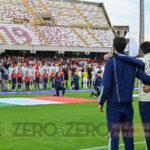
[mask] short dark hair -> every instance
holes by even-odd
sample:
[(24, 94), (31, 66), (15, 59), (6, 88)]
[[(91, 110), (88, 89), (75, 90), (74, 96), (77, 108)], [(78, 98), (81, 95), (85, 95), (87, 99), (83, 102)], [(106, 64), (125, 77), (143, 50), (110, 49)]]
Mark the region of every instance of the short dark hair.
[(125, 50), (127, 43), (125, 38), (123, 37), (116, 37), (113, 41), (113, 45), (115, 49), (116, 47), (117, 52), (123, 52)]
[(97, 74), (101, 74), (102, 72), (102, 70), (101, 70), (97, 72)]
[(145, 42), (140, 45), (140, 50), (142, 50), (144, 54), (150, 53), (150, 42), (147, 41)]

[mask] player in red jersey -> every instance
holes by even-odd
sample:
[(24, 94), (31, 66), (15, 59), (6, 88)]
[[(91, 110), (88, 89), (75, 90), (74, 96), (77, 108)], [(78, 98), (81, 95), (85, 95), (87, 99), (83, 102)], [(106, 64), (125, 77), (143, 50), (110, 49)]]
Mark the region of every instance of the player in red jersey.
[(35, 74), (35, 83), (36, 81), (35, 86), (35, 91), (37, 88), (40, 89), (39, 87), (40, 79), (41, 74), (40, 73), (38, 68), (37, 67)]
[(23, 82), (23, 74), (21, 70), (22, 69), (19, 69), (17, 75), (18, 86), (18, 90), (21, 91), (21, 89)]
[(30, 76), (28, 71), (25, 77), (25, 80), (26, 90), (30, 90), (29, 85), (30, 87)]
[(55, 80), (55, 70), (53, 68), (52, 71), (51, 76), (52, 88), (55, 88), (55, 82), (54, 84)]
[(47, 90), (48, 77), (48, 74), (46, 69), (45, 68), (43, 75), (43, 80), (44, 86), (44, 90)]

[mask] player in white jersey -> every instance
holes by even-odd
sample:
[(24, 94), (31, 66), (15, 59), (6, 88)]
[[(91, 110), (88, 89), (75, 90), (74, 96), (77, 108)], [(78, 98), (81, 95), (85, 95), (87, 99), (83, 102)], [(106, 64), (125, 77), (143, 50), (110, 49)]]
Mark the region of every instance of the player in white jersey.
[(35, 71), (34, 67), (31, 66), (33, 65), (29, 65), (27, 72), (29, 73), (30, 78), (31, 90), (34, 89), (34, 83), (35, 79), (34, 75)]
[(52, 80), (51, 75), (52, 71), (55, 70), (54, 64), (52, 62), (49, 67), (49, 69), (48, 73), (50, 78), (49, 81), (49, 87), (50, 85)]
[(55, 73), (59, 72), (59, 67), (60, 69), (58, 62), (55, 67)]
[(45, 63), (43, 67), (43, 72), (45, 69), (48, 74), (49, 74), (49, 67), (47, 63)]
[[(46, 62), (43, 67), (43, 72), (44, 74), (44, 71), (45, 69), (48, 74), (48, 76), (50, 76), (49, 71), (50, 71), (49, 68), (48, 64)], [(43, 77), (43, 73), (42, 75)], [(49, 78), (48, 77), (48, 79), (49, 79)], [(49, 80), (48, 81), (49, 83)]]
[(24, 63), (21, 69), (23, 74), (23, 82), (25, 79), (25, 77), (28, 69), (26, 63)]
[[(146, 127), (148, 124), (149, 128), (147, 129), (148, 128), (144, 128), (145, 131), (146, 143), (147, 150), (150, 150), (150, 135), (149, 137), (150, 129), (150, 93), (145, 93), (144, 90), (144, 85), (141, 81), (140, 87), (140, 91), (139, 94), (140, 100), (139, 105), (141, 118), (143, 123), (143, 127)], [(141, 59), (145, 64), (145, 73), (149, 75), (150, 75), (150, 42), (145, 42), (140, 45), (140, 53), (142, 57)]]
[(12, 63), (11, 66), (9, 68), (9, 73), (8, 78), (9, 82), (8, 85), (8, 90), (10, 90), (10, 85), (12, 80), (11, 75), (14, 69), (14, 67)]
[(48, 72), (50, 76), (51, 74), (53, 69), (54, 71), (55, 69), (53, 62), (52, 64), (51, 62), (51, 65), (49, 67), (49, 71)]

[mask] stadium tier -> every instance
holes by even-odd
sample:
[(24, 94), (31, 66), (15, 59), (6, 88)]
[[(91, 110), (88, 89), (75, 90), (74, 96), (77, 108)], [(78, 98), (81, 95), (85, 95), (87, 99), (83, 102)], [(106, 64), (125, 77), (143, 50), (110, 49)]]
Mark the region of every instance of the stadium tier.
[(18, 45), (34, 46), (65, 47), (91, 48), (110, 48), (112, 45), (112, 40), (115, 35), (115, 31), (112, 26), (109, 19), (103, 4), (99, 4), (86, 2), (87, 3), (81, 3), (77, 1), (71, 1), (65, 2), (45, 0), (0, 0), (0, 23), (1, 21), (0, 28), (0, 45), (7, 45), (7, 47), (13, 45), (13, 46)]
[[(102, 46), (109, 47), (112, 43), (113, 34), (111, 30), (99, 30), (80, 28), (71, 28), (59, 27), (41, 26), (37, 26), (37, 27), (29, 25), (18, 25), (6, 24), (2, 24), (4, 25), (0, 25), (0, 30), (2, 35), (5, 40), (5, 43), (9, 45), (15, 45), (20, 44), (20, 45), (24, 44), (29, 45), (48, 45), (59, 46), (84, 47), (98, 47)], [(96, 40), (92, 38), (90, 34), (96, 38)], [(3, 41), (0, 41), (1, 44), (3, 44)]]

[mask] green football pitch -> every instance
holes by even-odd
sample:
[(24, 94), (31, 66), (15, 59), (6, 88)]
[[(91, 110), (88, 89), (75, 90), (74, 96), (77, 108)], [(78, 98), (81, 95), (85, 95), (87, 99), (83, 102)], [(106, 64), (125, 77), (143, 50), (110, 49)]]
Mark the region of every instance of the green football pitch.
[[(104, 147), (107, 146), (108, 140), (108, 133), (106, 123), (106, 111), (103, 113), (99, 112), (98, 107), (98, 103), (77, 103), (73, 104), (64, 104), (28, 106), (16, 106), (0, 107), (0, 150), (80, 150), (84, 149), (89, 150), (108, 149)], [(138, 105), (138, 98), (135, 98), (133, 103), (134, 107), (134, 122), (141, 122)], [(135, 137), (135, 150), (145, 150), (144, 137)], [(78, 92), (76, 93), (66, 93), (65, 96), (72, 97), (86, 98), (91, 99), (89, 92)], [(50, 96), (50, 94), (34, 94), (26, 95), (28, 94), (20, 95), (1, 95), (0, 98), (13, 97), (27, 97)], [(124, 146), (120, 146), (120, 150), (124, 150)], [(120, 144), (124, 144), (121, 138), (120, 140)]]

